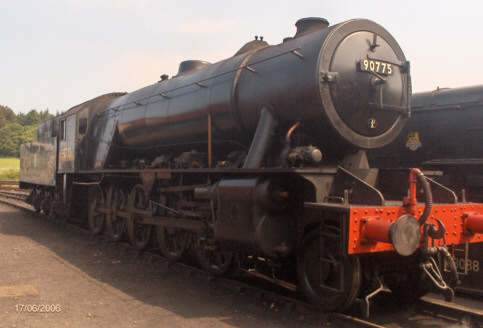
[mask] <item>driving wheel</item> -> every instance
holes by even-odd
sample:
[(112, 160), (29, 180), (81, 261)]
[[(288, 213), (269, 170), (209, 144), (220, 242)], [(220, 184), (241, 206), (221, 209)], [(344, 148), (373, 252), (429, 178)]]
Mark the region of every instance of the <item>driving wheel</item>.
[(326, 240), (319, 230), (313, 230), (307, 234), (304, 240), (303, 245), (298, 254), (297, 261), (297, 269), (298, 277), (302, 290), (306, 297), (318, 306), (322, 311), (341, 311), (348, 307), (354, 300), (359, 291), (361, 283), (361, 269), (359, 260), (355, 257), (349, 257), (339, 251), (340, 247), (339, 243)]
[[(130, 219), (127, 220), (127, 230), (130, 242), (133, 247), (137, 250), (142, 250), (146, 248), (150, 240), (152, 227), (148, 224), (142, 224), (141, 222), (143, 218), (141, 214), (133, 214)], [(129, 207), (142, 210), (150, 210), (149, 203), (143, 187), (142, 185), (136, 185), (130, 193), (128, 201)]]
[(108, 237), (114, 241), (119, 241), (122, 237), (126, 228), (126, 218), (119, 216), (118, 213), (123, 210), (127, 202), (127, 198), (124, 192), (119, 188), (117, 186), (111, 185), (108, 190), (106, 203), (106, 207), (111, 210), (110, 214), (106, 216), (106, 223), (107, 233)]
[(194, 244), (196, 256), (201, 267), (207, 271), (216, 275), (222, 275), (230, 267), (233, 257), (234, 253), (226, 250), (220, 249), (215, 245), (209, 245), (205, 239), (198, 234), (194, 234)]
[(88, 221), (91, 232), (96, 235), (100, 233), (104, 225), (105, 218), (105, 214), (98, 210), (104, 207), (105, 201), (104, 194), (100, 186), (92, 186), (89, 188), (88, 205)]

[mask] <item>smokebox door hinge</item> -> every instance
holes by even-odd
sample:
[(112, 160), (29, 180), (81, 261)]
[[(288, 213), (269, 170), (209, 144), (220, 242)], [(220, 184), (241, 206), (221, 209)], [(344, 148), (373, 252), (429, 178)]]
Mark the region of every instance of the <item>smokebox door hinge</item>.
[(336, 82), (339, 74), (338, 72), (321, 72), (321, 82), (324, 83), (329, 83)]

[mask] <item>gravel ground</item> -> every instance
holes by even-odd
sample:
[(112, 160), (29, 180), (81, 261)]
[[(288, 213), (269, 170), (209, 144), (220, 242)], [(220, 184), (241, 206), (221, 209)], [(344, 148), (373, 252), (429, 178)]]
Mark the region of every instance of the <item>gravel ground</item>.
[(323, 322), (309, 314), (287, 313), (275, 306), (213, 283), (198, 275), (187, 275), (185, 270), (173, 266), (167, 267), (160, 263), (150, 264), (138, 259), (121, 248), (104, 244), (69, 231), (48, 221), (0, 204), (0, 327), (216, 327), (317, 327), (324, 326)]

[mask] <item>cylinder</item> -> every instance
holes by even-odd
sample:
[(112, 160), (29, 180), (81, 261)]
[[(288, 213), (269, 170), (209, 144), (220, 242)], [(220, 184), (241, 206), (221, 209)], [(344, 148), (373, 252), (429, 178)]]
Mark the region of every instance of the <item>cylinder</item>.
[(378, 217), (376, 218), (367, 218), (362, 228), (362, 234), (364, 238), (370, 241), (389, 243), (391, 243), (389, 236), (389, 231), (391, 226), (394, 222), (382, 220), (382, 219)]
[(483, 233), (483, 215), (481, 214), (476, 213), (472, 213), (470, 214), (465, 214), (466, 218), (464, 222), (465, 230), (466, 230), (472, 233)]

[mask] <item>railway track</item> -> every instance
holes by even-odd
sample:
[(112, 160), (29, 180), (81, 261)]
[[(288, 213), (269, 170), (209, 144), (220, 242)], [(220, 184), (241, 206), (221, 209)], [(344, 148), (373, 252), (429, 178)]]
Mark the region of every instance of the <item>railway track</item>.
[(19, 181), (0, 181), (0, 191), (10, 190), (14, 190), (18, 191), (19, 189)]
[[(270, 305), (271, 308), (275, 307), (281, 312), (309, 316), (318, 320), (324, 325), (330, 325), (334, 327), (368, 327), (373, 328), (386, 327), (388, 321), (378, 315), (370, 318), (365, 318), (361, 315), (362, 311), (356, 306), (346, 313), (334, 313), (322, 314), (313, 306), (302, 299), (295, 293), (283, 289), (271, 290), (260, 284), (250, 276), (235, 274), (229, 277), (220, 277), (211, 275), (207, 272), (196, 267), (182, 262), (170, 262), (157, 252), (156, 248), (140, 251), (135, 250), (130, 244), (123, 242), (114, 242), (104, 235), (94, 235), (85, 227), (38, 213), (29, 205), (24, 203), (27, 193), (17, 190), (0, 190), (0, 203), (31, 213), (42, 219), (64, 227), (69, 231), (82, 235), (86, 238), (96, 239), (99, 243), (119, 247), (130, 253), (137, 259), (143, 262), (151, 264), (157, 263), (166, 266), (175, 266), (184, 270), (188, 276), (199, 275), (207, 281), (240, 293), (251, 296)], [(415, 305), (419, 312), (427, 316), (448, 322), (453, 322), (465, 325), (470, 323), (469, 327), (483, 327), (483, 311), (475, 311), (466, 307), (445, 304), (425, 298)], [(398, 326), (392, 323), (390, 327), (404, 327), (405, 325)], [(362, 305), (362, 300), (355, 304)]]
[(483, 308), (478, 311), (462, 306), (456, 305), (452, 303), (445, 303), (433, 299), (423, 298), (418, 303), (416, 306), (423, 312), (429, 313), (436, 316), (441, 316), (456, 319), (460, 318), (459, 322), (465, 322), (470, 327), (483, 327)]
[(15, 199), (23, 202), (28, 195), (28, 193), (25, 193), (18, 190), (13, 191), (11, 190), (4, 190), (0, 189), (0, 196), (9, 199)]
[(0, 186), (6, 185), (10, 185), (17, 186), (18, 188), (19, 182), (20, 181), (15, 181), (11, 180), (13, 181), (0, 181)]

